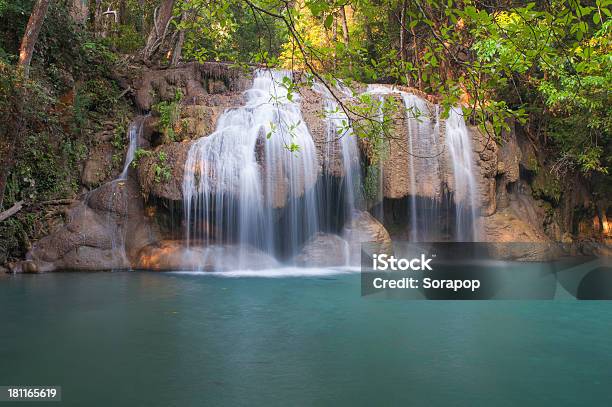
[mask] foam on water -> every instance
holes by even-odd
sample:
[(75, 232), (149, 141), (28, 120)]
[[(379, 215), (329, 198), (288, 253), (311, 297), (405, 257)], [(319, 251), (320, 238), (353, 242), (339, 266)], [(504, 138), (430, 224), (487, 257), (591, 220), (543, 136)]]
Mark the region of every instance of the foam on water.
[(231, 271), (215, 272), (189, 271), (181, 271), (171, 272), (175, 274), (210, 276), (233, 278), (255, 277), (258, 278), (280, 278), (303, 277), (321, 277), (337, 275), (358, 273), (362, 270), (358, 267), (320, 268), (302, 267), (279, 267), (279, 268), (256, 270), (251, 270), (247, 269)]

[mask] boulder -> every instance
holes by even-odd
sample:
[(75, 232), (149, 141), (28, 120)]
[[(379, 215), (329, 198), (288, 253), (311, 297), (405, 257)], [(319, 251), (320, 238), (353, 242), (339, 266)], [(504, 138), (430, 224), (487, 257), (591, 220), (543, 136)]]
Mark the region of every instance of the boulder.
[(273, 257), (261, 251), (249, 246), (227, 245), (195, 246), (188, 246), (182, 241), (162, 241), (142, 248), (133, 268), (160, 271), (217, 271), (252, 270), (267, 269), (277, 267), (278, 263)]
[(526, 221), (524, 216), (519, 216), (510, 208), (499, 210), (491, 216), (485, 217), (483, 219), (485, 235), (485, 241), (492, 242), (536, 242), (534, 243), (546, 242), (549, 240), (545, 234)]
[(87, 194), (84, 200), (70, 208), (66, 224), (47, 236), (36, 242), (26, 256), (27, 260), (20, 265), (19, 270), (23, 271), (32, 270), (43, 272), (59, 270), (85, 271), (90, 270), (117, 270), (130, 269), (130, 258), (142, 247), (158, 239), (156, 231), (144, 214), (143, 205), (135, 180), (130, 179), (110, 182)]
[(347, 241), (337, 235), (324, 233), (317, 233), (308, 240), (298, 255), (294, 257), (293, 261), (297, 266), (318, 267), (333, 267), (344, 266), (348, 264), (349, 246)]
[(519, 216), (514, 208), (508, 207), (509, 208), (499, 209), (493, 214), (483, 218), (484, 228), (484, 241), (493, 243), (492, 248), (494, 248), (496, 257), (500, 259), (522, 261), (541, 261), (549, 259), (551, 252), (551, 243), (549, 239), (542, 230), (529, 221), (525, 214), (525, 209), (522, 210), (523, 215)]
[(349, 252), (350, 264), (357, 267), (361, 262), (361, 256), (362, 244), (367, 243), (371, 245), (371, 249), (381, 253), (392, 253), (393, 246), (391, 238), (384, 226), (369, 213), (364, 211), (354, 211), (349, 222), (343, 227), (342, 235), (349, 245)]

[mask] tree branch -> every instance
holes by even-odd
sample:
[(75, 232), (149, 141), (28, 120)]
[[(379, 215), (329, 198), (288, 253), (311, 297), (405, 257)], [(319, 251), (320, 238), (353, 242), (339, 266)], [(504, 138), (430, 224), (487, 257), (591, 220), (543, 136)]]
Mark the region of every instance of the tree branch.
[(5, 211), (1, 213), (0, 214), (0, 222), (4, 221), (18, 212), (23, 208), (23, 201), (18, 201), (20, 202), (15, 203), (12, 207)]

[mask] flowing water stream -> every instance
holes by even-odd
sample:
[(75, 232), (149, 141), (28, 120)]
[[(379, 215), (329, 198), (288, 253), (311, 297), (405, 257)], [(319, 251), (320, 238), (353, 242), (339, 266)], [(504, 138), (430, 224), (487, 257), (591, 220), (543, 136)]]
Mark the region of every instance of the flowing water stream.
[(461, 109), (455, 107), (450, 109), (448, 118), (446, 122), (446, 143), (451, 160), (455, 185), (454, 191), (455, 205), (456, 241), (478, 241), (480, 234), (480, 229), (477, 208), (478, 195), (473, 168), (473, 151), (467, 127)]
[[(441, 220), (448, 216), (444, 207), (447, 199), (444, 186), (446, 181), (441, 168), (450, 167), (452, 170), (449, 188), (452, 192), (451, 199), (455, 224), (451, 235), (454, 241), (477, 241), (480, 235), (477, 211), (478, 203), (478, 195), (473, 168), (473, 152), (469, 134), (460, 107), (451, 108), (446, 123), (444, 135), (440, 130), (440, 106), (432, 104), (417, 95), (382, 85), (370, 85), (367, 91), (381, 100), (394, 94), (401, 98), (405, 109), (405, 117), (407, 160), (406, 164), (409, 196), (409, 237), (411, 241), (435, 241), (443, 238)], [(448, 152), (446, 162), (444, 152), (446, 148)], [(384, 163), (380, 173), (384, 172)]]
[[(232, 244), (238, 247), (239, 264), (248, 266), (250, 250), (254, 247), (277, 259), (288, 259), (297, 253), (306, 241), (320, 231), (338, 233), (342, 227), (362, 205), (360, 151), (346, 114), (328, 88), (317, 82), (312, 88), (322, 96), (326, 128), (320, 163), (314, 141), (302, 117), (299, 95), (291, 89), (291, 73), (284, 71), (257, 70), (254, 75), (253, 86), (244, 93), (245, 105), (227, 110), (219, 117), (215, 131), (198, 139), (190, 148), (185, 165), (183, 187), (186, 245), (196, 247)], [(447, 147), (454, 180), (455, 233), (457, 241), (477, 238), (476, 213), (477, 194), (472, 169), (473, 154), (468, 131), (458, 109), (451, 109), (445, 133), (441, 135), (439, 107), (413, 94), (378, 85), (372, 85), (366, 90), (382, 101), (391, 94), (398, 94), (404, 104), (405, 114), (407, 161), (406, 166), (410, 206), (410, 241), (425, 241), (439, 238), (439, 222), (443, 198), (442, 153)], [(341, 97), (352, 98), (351, 91), (340, 84), (333, 92)], [(341, 176), (330, 174), (334, 165)], [(381, 203), (383, 191), (381, 181), (379, 185)], [(382, 182), (383, 163), (379, 170)], [(325, 175), (319, 178), (321, 166)]]
[(313, 140), (302, 118), (298, 95), (289, 93), (282, 80), (291, 76), (287, 71), (256, 71), (252, 88), (245, 92), (245, 106), (226, 110), (219, 119), (215, 132), (198, 140), (190, 149), (186, 163), (183, 189), (187, 244), (203, 244), (233, 243), (255, 246), (274, 256), (294, 253), (305, 240), (319, 230), (319, 216), (315, 187), (319, 165)]

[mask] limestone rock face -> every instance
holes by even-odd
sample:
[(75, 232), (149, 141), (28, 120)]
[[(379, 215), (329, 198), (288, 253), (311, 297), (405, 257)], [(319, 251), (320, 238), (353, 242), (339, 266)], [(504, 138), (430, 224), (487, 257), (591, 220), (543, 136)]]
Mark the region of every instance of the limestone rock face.
[(228, 64), (216, 63), (184, 63), (172, 68), (161, 70), (144, 70), (131, 86), (135, 91), (135, 100), (138, 108), (145, 112), (151, 110), (152, 105), (164, 101), (171, 101), (175, 99), (177, 91), (181, 92), (183, 99), (192, 103), (208, 94), (220, 94), (226, 92), (239, 92), (247, 89), (251, 83), (241, 69), (232, 67)]
[(535, 228), (529, 223), (522, 219), (509, 209), (498, 210), (495, 214), (484, 218), (485, 239), (489, 242), (545, 242), (549, 240), (543, 233)]
[[(485, 235), (485, 241), (493, 243), (496, 250), (496, 257), (500, 259), (523, 261), (540, 261), (547, 260), (551, 254), (550, 240), (542, 230), (537, 226), (539, 222), (529, 219), (535, 215), (536, 210), (532, 207), (528, 208), (524, 203), (518, 203), (514, 202), (509, 208), (499, 209), (493, 214), (483, 218)], [(534, 212), (534, 214), (528, 216), (527, 212)]]
[(35, 243), (27, 256), (28, 262), (21, 269), (34, 268), (38, 271), (71, 270), (79, 271), (96, 270), (118, 270), (130, 268), (130, 258), (143, 246), (158, 239), (155, 229), (144, 216), (141, 197), (136, 182), (131, 180), (109, 182), (88, 194), (83, 202), (78, 203), (69, 210), (68, 220), (64, 226)]
[[(389, 142), (388, 152), (383, 163), (382, 178), (382, 190), (385, 198), (396, 199), (414, 195), (419, 197), (440, 200), (445, 192), (454, 192), (455, 183), (451, 158), (446, 145), (446, 124), (444, 120), (436, 121), (436, 106), (423, 98), (418, 102), (420, 107), (406, 111), (404, 101), (399, 94), (385, 94), (385, 98), (393, 98), (398, 108), (391, 118), (391, 138)], [(467, 126), (471, 137), (473, 156), (472, 165), (475, 175), (479, 197), (480, 212), (485, 216), (494, 213), (496, 206), (496, 177), (498, 168), (497, 143), (493, 138), (473, 126)], [(371, 157), (367, 140), (361, 140), (361, 147), (366, 156)], [(417, 176), (413, 184), (410, 177), (411, 171)]]
[(93, 148), (88, 159), (85, 161), (81, 175), (81, 184), (89, 188), (95, 187), (101, 184), (109, 177), (112, 166), (113, 147), (109, 144), (99, 144)]
[(320, 267), (336, 267), (346, 265), (348, 261), (349, 249), (348, 242), (338, 235), (323, 233), (317, 233), (308, 240), (299, 254), (294, 259), (295, 264), (299, 266)]
[(181, 120), (180, 125), (181, 129), (180, 134), (182, 138), (191, 140), (208, 135), (214, 132), (217, 120), (226, 108), (219, 106), (192, 105), (181, 106)]
[[(160, 198), (172, 201), (181, 201), (183, 198), (182, 185), (184, 176), (185, 164), (191, 143), (187, 142), (175, 142), (160, 146), (141, 158), (136, 165), (137, 167), (138, 178), (142, 189), (142, 193), (146, 196), (151, 195)], [(160, 157), (166, 157), (162, 160)], [(164, 175), (163, 172), (170, 175)]]
[(133, 268), (159, 271), (212, 271), (257, 270), (277, 267), (278, 263), (275, 259), (263, 252), (251, 247), (232, 245), (216, 245), (204, 247), (195, 246), (187, 247), (182, 241), (164, 241), (141, 248)]
[(492, 215), (495, 211), (497, 206), (496, 195), (496, 177), (498, 173), (498, 146), (493, 136), (482, 132), (477, 127), (469, 126), (468, 128), (471, 136), (475, 159), (475, 164), (474, 169), (479, 196), (480, 202), (480, 214), (484, 216)]
[[(332, 139), (328, 141), (328, 123), (324, 117), (331, 112), (325, 112), (324, 99), (323, 95), (309, 88), (303, 88), (300, 91), (301, 100), (300, 98), (302, 115), (315, 144), (317, 155), (317, 159), (320, 167), (319, 171), (328, 176), (341, 177), (345, 175), (340, 137), (358, 137), (351, 134), (339, 135), (333, 134)], [(347, 159), (356, 162), (361, 159), (358, 155), (354, 157), (347, 157)]]
[(509, 185), (519, 180), (519, 165), (522, 159), (522, 152), (516, 138), (516, 134), (513, 129), (511, 132), (504, 132), (502, 135), (502, 143), (498, 150), (497, 183), (496, 188), (497, 206), (501, 208), (508, 207), (510, 203), (508, 195), (508, 189)]

